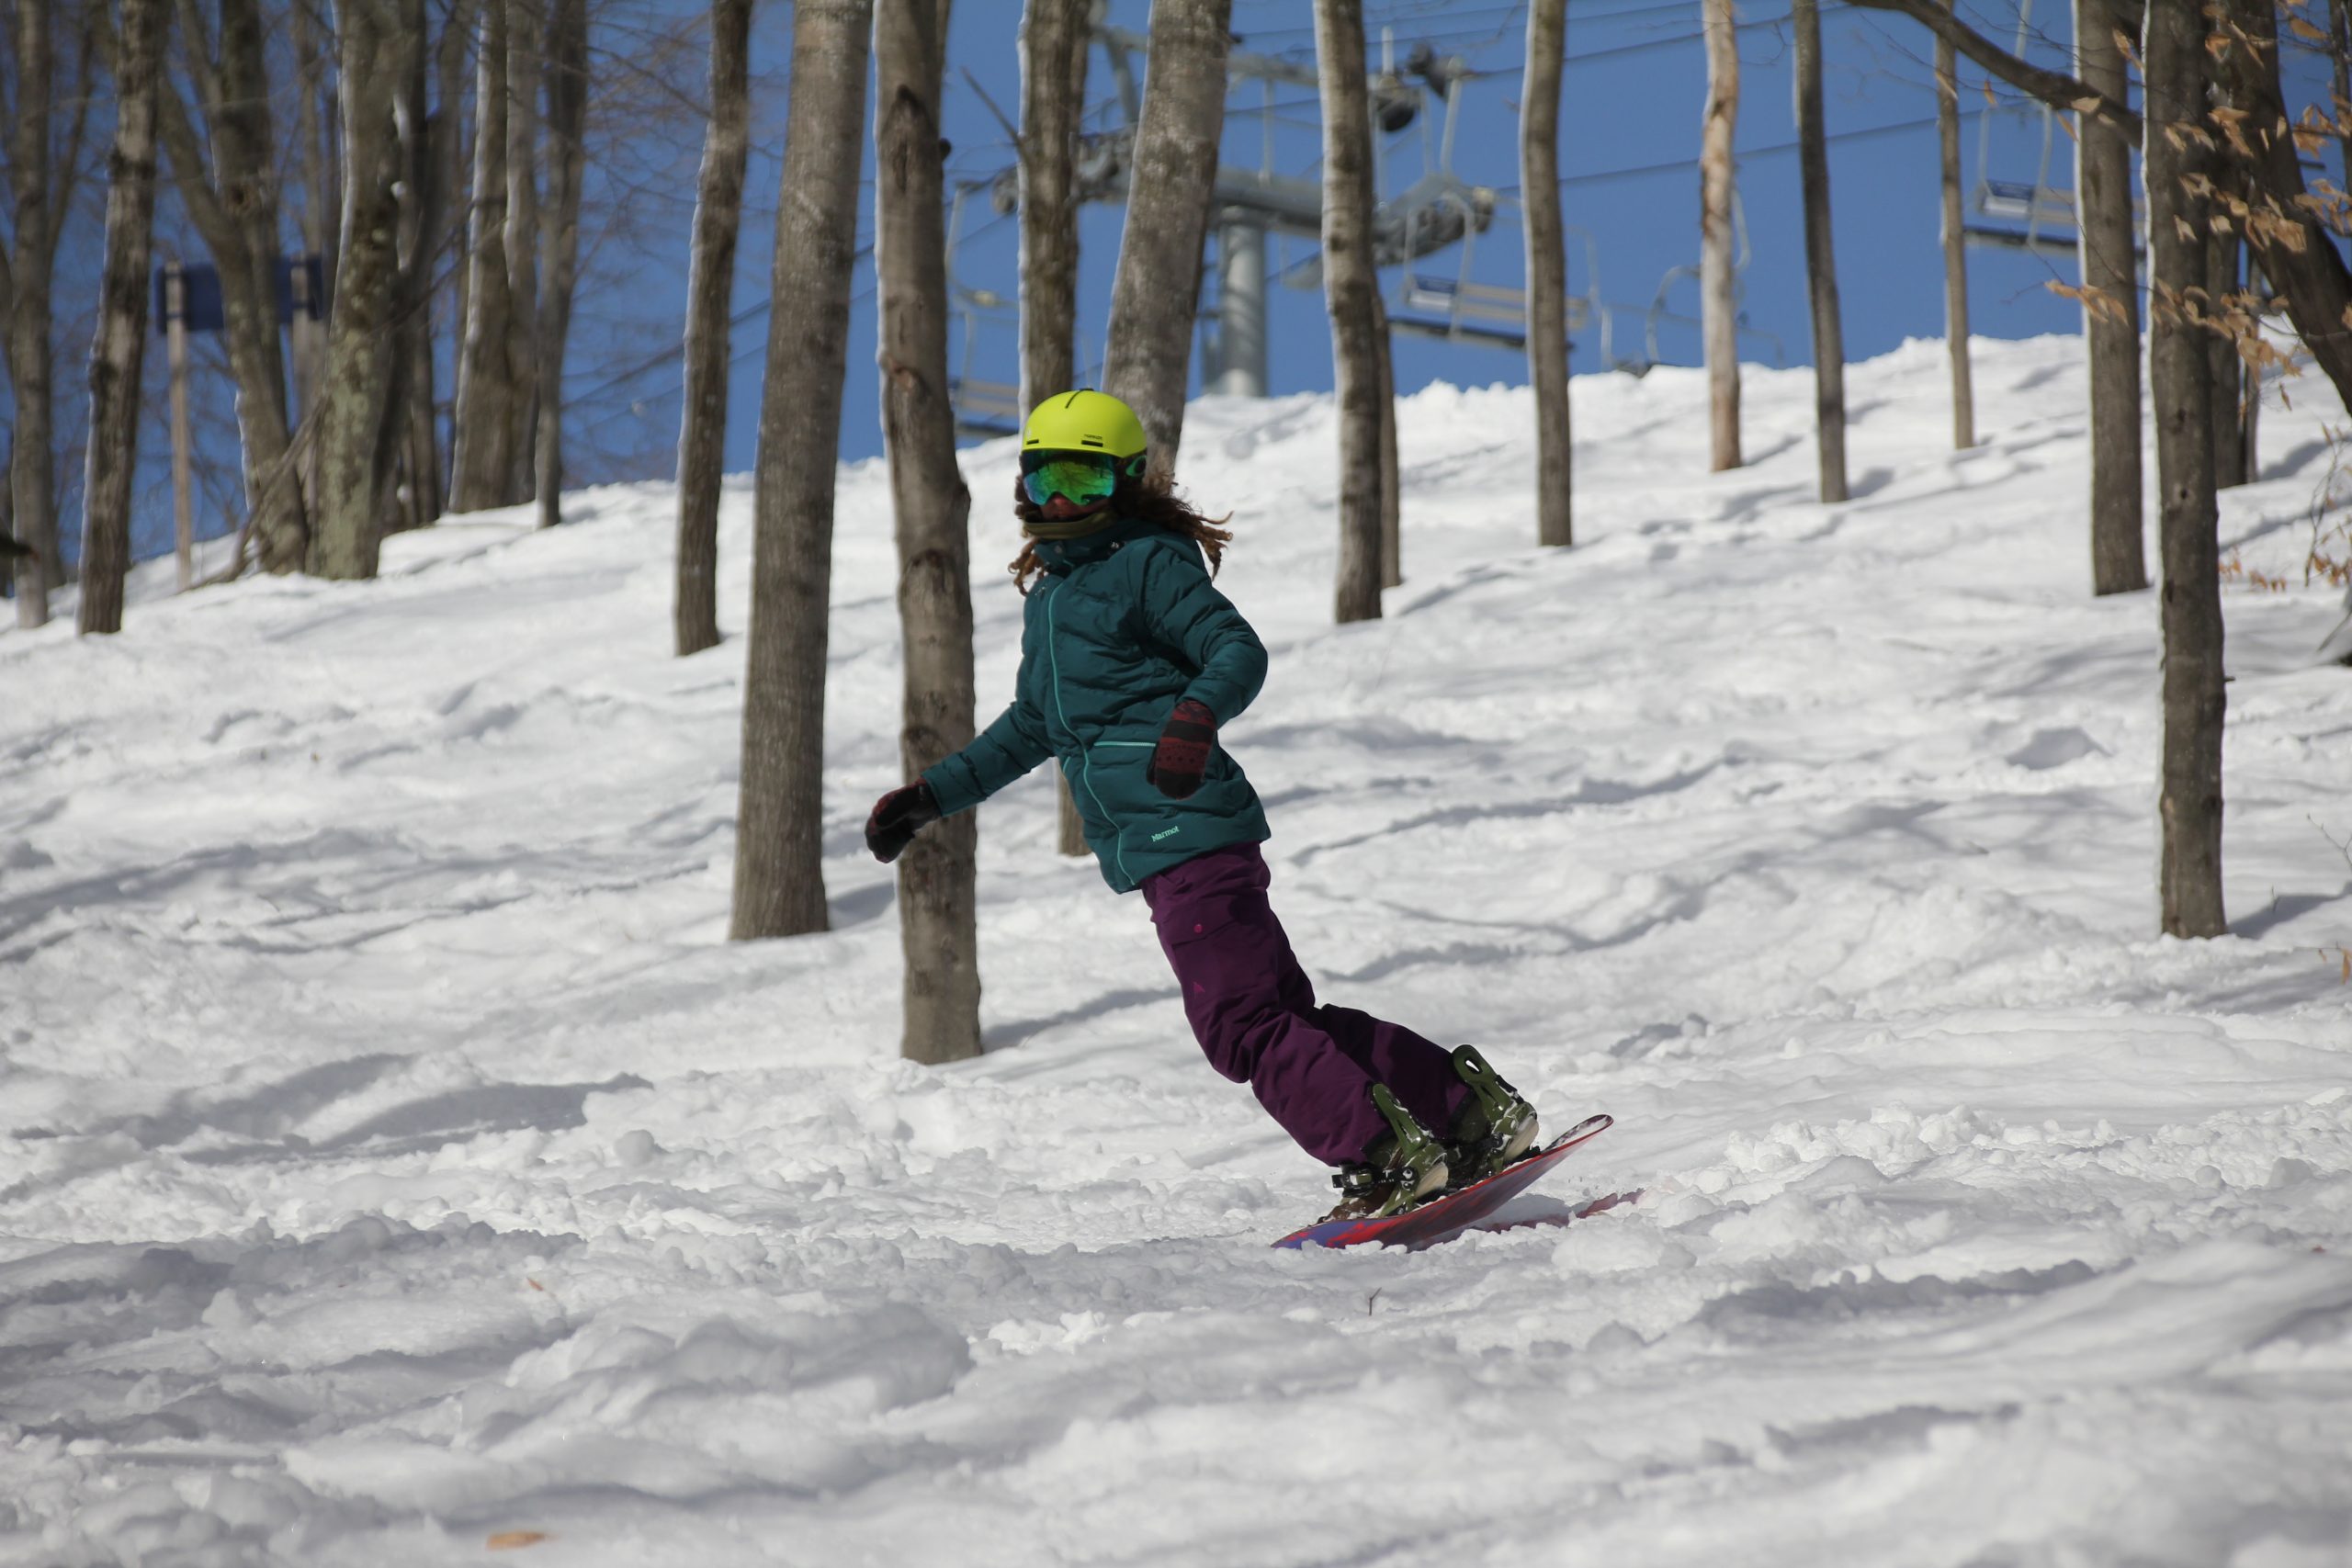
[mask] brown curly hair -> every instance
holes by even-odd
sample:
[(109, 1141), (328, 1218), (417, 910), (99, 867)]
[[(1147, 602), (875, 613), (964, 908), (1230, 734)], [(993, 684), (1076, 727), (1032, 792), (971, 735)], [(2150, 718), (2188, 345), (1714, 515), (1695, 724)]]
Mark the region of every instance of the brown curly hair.
[[(1220, 569), (1223, 551), (1234, 536), (1225, 525), (1231, 516), (1209, 518), (1176, 494), (1172, 479), (1155, 471), (1140, 480), (1121, 480), (1110, 508), (1117, 517), (1146, 522), (1194, 543), (1204, 554), (1213, 578)], [(1023, 597), (1030, 592), (1033, 578), (1045, 568), (1034, 540), (1028, 540), (1008, 568)], [(1044, 521), (1043, 510), (1029, 499), (1019, 475), (1014, 481), (1014, 513), (1025, 527)]]

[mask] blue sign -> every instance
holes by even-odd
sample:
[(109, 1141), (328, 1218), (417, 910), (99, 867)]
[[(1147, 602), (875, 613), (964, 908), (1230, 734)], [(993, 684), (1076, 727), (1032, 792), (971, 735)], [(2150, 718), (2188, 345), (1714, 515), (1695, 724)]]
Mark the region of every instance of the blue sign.
[[(326, 311), (322, 257), (315, 254), (296, 257), (279, 256), (273, 266), (273, 290), (278, 323), (291, 323), (297, 313), (293, 283), (298, 267), (307, 287), (307, 301), (300, 313), (314, 321), (323, 321)], [(225, 328), (224, 304), (218, 268), (209, 265), (183, 264), (179, 268), (184, 303), (184, 325), (190, 333), (219, 332)], [(154, 284), (154, 314), (159, 333), (169, 329), (167, 266), (157, 266)]]

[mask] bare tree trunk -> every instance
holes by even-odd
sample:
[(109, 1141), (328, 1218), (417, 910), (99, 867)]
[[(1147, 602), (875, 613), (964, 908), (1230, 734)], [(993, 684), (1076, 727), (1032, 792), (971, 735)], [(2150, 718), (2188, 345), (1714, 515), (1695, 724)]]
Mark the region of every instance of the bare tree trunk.
[(5, 302), (6, 356), (10, 377), (15, 423), (5, 484), (9, 492), (12, 536), (36, 552), (15, 566), (18, 626), (28, 628), (47, 624), (49, 591), (57, 564), (52, 290), (56, 235), (62, 230), (73, 169), (52, 164), (51, 120), (56, 64), (50, 6), (19, 2), (15, 7), (10, 39), (17, 95), (6, 142), (12, 245), (0, 257), (0, 300)]
[(548, 34), (546, 154), (548, 187), (540, 220), (539, 246), (544, 272), (537, 324), (537, 430), (534, 446), (534, 487), (542, 527), (560, 523), (562, 375), (574, 291), (584, 158), (583, 138), (588, 85), (587, 0), (555, 0)]
[(1376, 405), (1379, 418), (1378, 459), (1380, 485), (1381, 583), (1384, 589), (1401, 586), (1401, 502), (1392, 341), (1388, 318), (1375, 273), (1371, 295), (1374, 321), (1373, 339), (1376, 358)]
[[(2099, 116), (2076, 117), (2079, 272), (2086, 291), (2085, 327), (2088, 364), (2091, 440), (2091, 551), (2095, 595), (2140, 591), (2147, 586), (2143, 542), (2140, 310), (2138, 299), (2137, 224), (2132, 193), (2131, 141)], [(2129, 73), (2115, 35), (2120, 22), (2110, 0), (2075, 0), (2076, 69), (2083, 80), (2121, 101), (2129, 94)]]
[(168, 78), (164, 82), (159, 130), (184, 206), (215, 260), (220, 285), (227, 350), (236, 386), (247, 504), (263, 566), (277, 573), (300, 570), (311, 534), (298, 476), (289, 472), (291, 435), (276, 302), (275, 268), (280, 247), (265, 25), (257, 0), (220, 0), (218, 58), (199, 32), (200, 12), (189, 6), (183, 33), (187, 73), (198, 89), (201, 114), (209, 132), (211, 175), (193, 118)]
[(454, 423), (451, 510), (466, 512), (510, 504), (520, 499), (513, 488), (518, 458), (515, 433), (524, 395), (511, 354), (515, 307), (510, 285), (508, 248), (521, 232), (511, 220), (506, 164), (510, 100), (508, 72), (512, 0), (483, 0), (479, 44), (467, 304)]
[(1841, 503), (1849, 497), (1842, 327), (1833, 238), (1823, 93), (1818, 0), (1793, 0), (1794, 85), (1816, 389), (1816, 422), (1819, 497), (1824, 503)]
[(537, 337), (539, 318), (541, 221), (537, 174), (540, 141), (538, 98), (548, 50), (544, 0), (507, 0), (509, 17), (506, 80), (508, 91), (504, 168), (507, 183), (506, 256), (510, 299), (508, 361), (515, 398), (509, 411), (513, 423), (509, 437), (513, 466), (507, 480), (509, 495), (517, 502), (532, 499), (535, 476), (536, 407), (540, 363)]
[(1022, 373), (1021, 406), (1025, 410), (1071, 386), (1074, 375), (1076, 293), (1079, 258), (1078, 209), (1074, 175), (1089, 47), (1091, 0), (1027, 0), (1020, 37), (1023, 89), (1020, 172)]
[[(938, 113), (946, 18), (940, 0), (878, 0), (876, 15), (876, 165), (875, 249), (879, 285), (881, 409), (896, 520), (905, 665), (901, 770), (910, 778), (971, 742), (975, 730), (967, 487), (957, 468), (946, 382), (946, 298), (943, 211), (944, 174)], [(905, 963), (903, 1056), (930, 1064), (979, 1055), (976, 898), (977, 814), (964, 813), (929, 829), (899, 860), (899, 903)]]
[(2179, 937), (2208, 937), (2226, 931), (2221, 874), (2222, 771), (2225, 694), (2211, 407), (2213, 392), (2200, 299), (2207, 278), (2204, 242), (2209, 204), (2202, 191), (2217, 162), (2195, 137), (2170, 133), (2203, 125), (2206, 105), (2205, 21), (2191, 6), (2159, 4), (2149, 6), (2145, 44), (2145, 163), (2151, 296), (2151, 377), (2156, 428), (2162, 585), (2164, 741), (2161, 791), (2160, 901), (2162, 931)]
[[(1091, 0), (1027, 0), (1020, 38), (1023, 88), (1020, 169), (1022, 374), (1021, 406), (1025, 411), (1074, 383), (1076, 355), (1075, 321), (1079, 234), (1074, 171), (1088, 59)], [(1087, 854), (1083, 826), (1066, 775), (1057, 767), (1057, 851), (1068, 857)]]
[(343, 0), (339, 7), (344, 202), (340, 251), (341, 268), (331, 308), (326, 361), (318, 417), (320, 493), (311, 570), (327, 578), (356, 579), (375, 576), (405, 412), (398, 394), (401, 356), (397, 333), (403, 302), (399, 249), (400, 205), (397, 191), (404, 168), (395, 108), (421, 39), (403, 0)]
[(1231, 0), (1155, 0), (1150, 12), (1149, 70), (1134, 145), (1126, 217), (1114, 287), (1102, 389), (1134, 407), (1149, 437), (1153, 472), (1171, 472), (1180, 445), (1206, 233), (1224, 115)]
[(400, 386), (398, 486), (403, 502), (391, 525), (399, 528), (423, 528), (440, 514), (436, 431), (432, 400), (434, 368), (431, 288), (445, 195), (437, 184), (438, 162), (433, 143), (431, 51), (425, 47), (430, 28), (427, 0), (404, 0), (404, 24), (416, 39), (396, 112), (401, 139), (398, 351), (401, 357)]
[(853, 265), (859, 217), (859, 170), (873, 0), (799, 0), (794, 8), (788, 105), (771, 278), (772, 296), (755, 480), (755, 533), (730, 939), (744, 940), (796, 935), (828, 929), (821, 841), (824, 705), (833, 510)]
[(1945, 272), (1945, 308), (1951, 389), (1954, 450), (1964, 450), (1975, 445), (1967, 277), (1955, 51), (1951, 42), (1939, 35), (1935, 44), (1935, 76), (1937, 87), (1941, 196), (1941, 238)]
[[(432, 143), (436, 186), (442, 194), (443, 228), (435, 246), (436, 274), (447, 254), (447, 274), (449, 279), (451, 354), (453, 367), (462, 366), (464, 334), (469, 315), (471, 137), (464, 111), (470, 47), (476, 28), (477, 0), (450, 0), (436, 53), (436, 96), (440, 107), (434, 123)], [(441, 491), (444, 510), (450, 510), (456, 432), (453, 418), (447, 442), (438, 449), (443, 481)]]
[[(2247, 443), (2244, 415), (2242, 362), (2233, 338), (2222, 333), (2210, 333), (2206, 345), (2211, 386), (2212, 449), (2217, 490), (2238, 487), (2247, 481)], [(2243, 293), (2243, 243), (2235, 232), (2209, 230), (2205, 239), (2207, 289), (2218, 310), (2223, 301)], [(2243, 197), (2242, 183), (2233, 179), (2222, 182), (2221, 195)]]
[(1566, 38), (1566, 0), (1531, 0), (1521, 107), (1520, 152), (1526, 252), (1528, 357), (1536, 423), (1536, 492), (1539, 545), (1564, 547), (1573, 543), (1571, 434), (1566, 308), (1566, 262), (1559, 183), (1559, 105)]
[(718, 514), (722, 479), (730, 355), (730, 306), (748, 151), (749, 119), (748, 61), (752, 0), (711, 0), (709, 85), (710, 104), (694, 220), (684, 351), (684, 382), (678, 466), (679, 513), (673, 619), (676, 655), (687, 656), (719, 643), (716, 597)]
[(1735, 169), (1733, 150), (1739, 96), (1739, 66), (1731, 0), (1702, 0), (1709, 76), (1701, 149), (1702, 213), (1702, 307), (1704, 355), (1709, 379), (1711, 467), (1716, 472), (1742, 466), (1734, 244)]
[(114, 53), (116, 127), (109, 158), (100, 311), (88, 369), (90, 405), (84, 490), (85, 515), (78, 632), (109, 634), (120, 631), (130, 546), (131, 489), (135, 475), (141, 373), (149, 312), (149, 273), (156, 171), (156, 123), (166, 24), (165, 0), (121, 0), (119, 42)]
[(1335, 617), (1341, 624), (1375, 618), (1381, 615), (1381, 502), (1377, 350), (1375, 336), (1372, 220), (1374, 205), (1362, 0), (1316, 0), (1314, 9), (1323, 124), (1322, 256), (1325, 289), (1334, 352), (1339, 452), (1339, 546)]

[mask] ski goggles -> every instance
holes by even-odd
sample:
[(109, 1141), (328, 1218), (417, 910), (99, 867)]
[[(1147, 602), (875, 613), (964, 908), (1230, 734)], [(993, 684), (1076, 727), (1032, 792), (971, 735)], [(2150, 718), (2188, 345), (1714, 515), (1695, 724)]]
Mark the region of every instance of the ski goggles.
[(1033, 502), (1042, 507), (1057, 494), (1081, 508), (1107, 500), (1115, 489), (1122, 465), (1119, 460), (1105, 453), (1040, 449), (1022, 453), (1022, 470), (1024, 491)]

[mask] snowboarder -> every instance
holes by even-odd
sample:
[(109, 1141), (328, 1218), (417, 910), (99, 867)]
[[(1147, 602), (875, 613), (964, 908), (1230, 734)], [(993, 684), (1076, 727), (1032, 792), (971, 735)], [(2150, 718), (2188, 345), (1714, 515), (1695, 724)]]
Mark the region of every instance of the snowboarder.
[(1104, 877), (1116, 892), (1142, 891), (1199, 1043), (1218, 1072), (1250, 1086), (1262, 1105), (1307, 1153), (1338, 1169), (1336, 1219), (1393, 1214), (1446, 1188), (1484, 1179), (1521, 1155), (1535, 1138), (1535, 1112), (1469, 1045), (1448, 1053), (1412, 1031), (1351, 1009), (1319, 1003), (1268, 902), (1269, 871), (1258, 845), (1271, 835), (1259, 797), (1216, 737), (1257, 695), (1268, 666), (1261, 639), (1211, 581), (1232, 535), (1147, 473), (1147, 433), (1127, 405), (1098, 390), (1056, 394), (1027, 419), (1014, 505), (1026, 542), (1010, 569), (1025, 598), (1022, 659), (1012, 705), (970, 744), (877, 801), (865, 829), (869, 850), (888, 864), (933, 820), (971, 808), (1050, 757), (1059, 760)]

